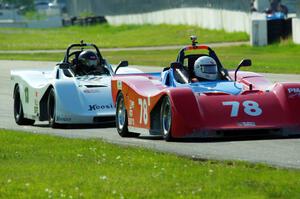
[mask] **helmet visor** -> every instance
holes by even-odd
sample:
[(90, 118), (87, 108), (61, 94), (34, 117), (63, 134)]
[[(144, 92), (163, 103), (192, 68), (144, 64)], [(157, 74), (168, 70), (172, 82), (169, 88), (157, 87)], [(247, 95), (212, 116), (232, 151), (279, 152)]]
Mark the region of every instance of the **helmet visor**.
[(87, 61), (87, 65), (90, 67), (97, 66), (97, 59), (91, 59)]
[(201, 65), (201, 71), (204, 73), (212, 74), (216, 74), (217, 72), (217, 66), (213, 64), (204, 64), (206, 65)]

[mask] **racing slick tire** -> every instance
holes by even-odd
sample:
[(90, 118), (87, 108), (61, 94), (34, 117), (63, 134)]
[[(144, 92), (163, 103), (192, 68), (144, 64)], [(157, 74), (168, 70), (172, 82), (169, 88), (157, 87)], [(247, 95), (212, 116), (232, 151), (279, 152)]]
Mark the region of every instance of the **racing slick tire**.
[(161, 123), (161, 127), (162, 135), (164, 139), (164, 140), (169, 141), (175, 140), (174, 139), (172, 136), (171, 130), (172, 124), (172, 113), (170, 100), (168, 96), (165, 96), (163, 99), (161, 107), (160, 115)]
[(58, 125), (60, 124), (56, 123), (55, 118), (56, 102), (54, 89), (52, 87), (51, 89), (48, 96), (47, 107), (48, 116), (49, 126), (53, 128), (57, 128), (60, 126)]
[(22, 103), (20, 95), (20, 90), (18, 84), (15, 88), (14, 93), (14, 116), (15, 122), (19, 125), (33, 125), (35, 121), (30, 119), (24, 118), (24, 115)]
[(128, 120), (127, 113), (124, 102), (124, 97), (122, 93), (120, 92), (117, 97), (116, 106), (116, 125), (118, 133), (121, 137), (136, 137), (140, 135), (137, 133), (133, 133), (128, 131)]

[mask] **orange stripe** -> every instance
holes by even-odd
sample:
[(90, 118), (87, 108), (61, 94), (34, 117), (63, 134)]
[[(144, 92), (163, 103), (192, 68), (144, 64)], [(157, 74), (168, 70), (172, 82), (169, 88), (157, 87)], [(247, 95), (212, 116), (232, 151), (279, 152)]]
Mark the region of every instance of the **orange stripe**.
[(202, 50), (200, 49), (207, 50), (208, 50), (208, 46), (202, 45), (198, 46), (188, 46), (184, 49), (187, 50), (200, 50), (198, 49)]

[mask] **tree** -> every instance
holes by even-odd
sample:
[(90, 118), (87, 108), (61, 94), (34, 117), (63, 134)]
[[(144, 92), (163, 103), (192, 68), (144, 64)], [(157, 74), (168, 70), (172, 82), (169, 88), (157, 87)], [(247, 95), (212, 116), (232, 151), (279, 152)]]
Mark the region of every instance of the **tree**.
[(34, 1), (35, 0), (0, 0), (0, 2), (5, 4), (6, 3), (14, 5), (17, 7), (21, 6), (32, 7), (33, 7)]

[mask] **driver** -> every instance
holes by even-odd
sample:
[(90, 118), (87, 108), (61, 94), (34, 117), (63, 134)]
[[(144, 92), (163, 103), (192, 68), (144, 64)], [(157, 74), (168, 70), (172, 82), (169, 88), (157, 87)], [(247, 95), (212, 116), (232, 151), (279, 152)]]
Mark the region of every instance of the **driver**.
[(192, 82), (205, 81), (209, 80), (210, 81), (214, 81), (218, 79), (218, 70), (216, 62), (214, 59), (208, 56), (202, 56), (195, 61), (194, 66), (194, 72), (195, 76), (196, 77), (192, 78)]
[(80, 75), (80, 76), (83, 75), (91, 74), (95, 72), (100, 73), (105, 73), (105, 70), (103, 66), (101, 66), (100, 61), (97, 55), (92, 51), (83, 51), (79, 54), (78, 59), (78, 64), (75, 69), (75, 74)]

